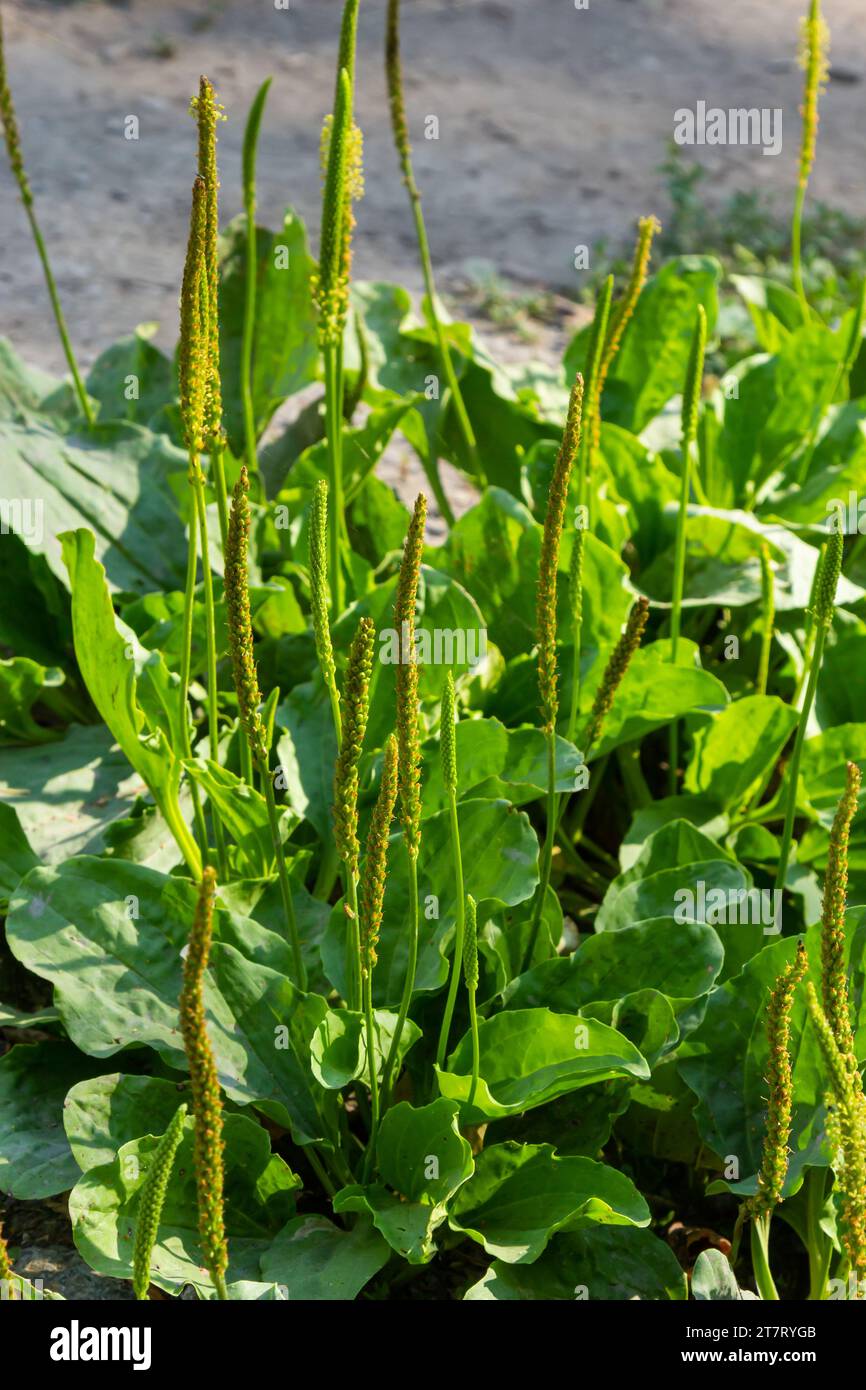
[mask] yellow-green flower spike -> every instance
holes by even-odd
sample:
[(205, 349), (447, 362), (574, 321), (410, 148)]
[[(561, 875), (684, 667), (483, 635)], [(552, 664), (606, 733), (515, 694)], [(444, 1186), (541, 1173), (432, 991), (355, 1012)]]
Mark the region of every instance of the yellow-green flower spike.
[(226, 545), (224, 580), (230, 657), (240, 716), (253, 757), (263, 766), (267, 767), (267, 744), (264, 727), (259, 710), (261, 698), (255, 658), (248, 583), (248, 549), (250, 522), (247, 469), (244, 464), (234, 489)]
[(817, 578), (813, 611), (816, 622), (822, 625), (825, 629), (831, 626), (835, 610), (836, 592), (841, 571), (843, 555), (844, 537), (841, 529), (835, 529), (830, 532), (825, 548), (819, 574)]
[(408, 853), (416, 858), (420, 843), (421, 803), (420, 798), (420, 774), (421, 758), (418, 701), (418, 668), (415, 641), (415, 623), (419, 576), (423, 551), (427, 509), (427, 500), (424, 494), (418, 494), (405, 543), (395, 599), (395, 622), (400, 648), (400, 659), (396, 666), (397, 737), (399, 753), (399, 786), (404, 839)]
[(830, 1024), (822, 1010), (813, 984), (809, 980), (806, 987), (810, 1014), (819, 1046), (830, 1080), (827, 1102), (827, 1134), (831, 1157), (836, 1174), (836, 1200), (838, 1205), (841, 1242), (851, 1271), (860, 1282), (866, 1275), (866, 1100), (862, 1088), (855, 1083), (849, 1064), (839, 1049)]
[(766, 1023), (768, 1046), (768, 1069), (766, 1079), (769, 1089), (766, 1126), (756, 1195), (750, 1200), (749, 1207), (754, 1213), (771, 1212), (780, 1201), (788, 1167), (793, 1098), (792, 1069), (790, 1050), (790, 1025), (794, 994), (809, 965), (803, 942), (799, 942), (795, 960), (787, 965), (772, 988), (767, 1006)]
[(558, 710), (558, 681), (556, 647), (557, 624), (556, 619), (557, 577), (561, 536), (564, 521), (571, 472), (580, 442), (583, 395), (583, 377), (578, 373), (571, 391), (565, 428), (550, 484), (541, 545), (536, 607), (538, 651), (537, 655), (538, 681), (543, 727), (548, 732), (554, 729)]
[(464, 977), (467, 989), (473, 992), (477, 989), (479, 980), (479, 971), (477, 941), (477, 905), (475, 899), (467, 893), (466, 898), (465, 928), (463, 954)]
[(400, 50), (399, 15), (400, 0), (388, 0), (386, 24), (385, 67), (392, 128), (405, 183), (413, 190), (415, 185), (411, 161), (411, 150), (402, 81), (402, 70)]
[(334, 113), (327, 123), (322, 143), (327, 139), (327, 166), (325, 180), (318, 277), (314, 285), (319, 311), (319, 335), (322, 346), (335, 345), (341, 341), (348, 307), (348, 286), (344, 273), (345, 250), (343, 226), (346, 206), (352, 123), (351, 81), (348, 73), (344, 67), (340, 72)]
[(329, 689), (335, 686), (336, 674), (328, 614), (328, 536), (328, 483), (321, 478), (315, 486), (310, 516), (309, 546), (311, 602), (312, 621), (318, 662), (326, 685)]
[(631, 609), (624, 631), (615, 647), (609, 660), (595, 698), (585, 738), (587, 748), (594, 744), (600, 734), (604, 722), (613, 704), (617, 690), (625, 675), (634, 653), (639, 647), (649, 617), (649, 601), (641, 595)]
[(225, 1276), (228, 1260), (224, 1223), (223, 1194), (224, 1181), (222, 1100), (217, 1071), (207, 1031), (203, 998), (203, 983), (211, 946), (216, 877), (213, 868), (206, 868), (203, 873), (198, 900), (184, 964), (183, 985), (180, 998), (180, 1024), (191, 1080), (192, 1107), (195, 1120), (195, 1141), (194, 1148), (199, 1214), (199, 1232), (206, 1265), (221, 1296), (225, 1297)]
[(147, 1300), (149, 1287), (152, 1253), (156, 1242), (166, 1194), (177, 1150), (181, 1141), (187, 1110), (186, 1104), (180, 1105), (155, 1151), (139, 1193), (133, 1261), (133, 1286), (136, 1299)]
[(457, 794), (457, 765), (455, 711), (455, 694), (453, 677), (450, 671), (446, 674), (441, 703), (440, 736), (440, 753), (443, 782), (448, 791)]
[(19, 188), (23, 203), (28, 207), (32, 207), (33, 199), (23, 160), (18, 122), (8, 81), (6, 68), (2, 21), (2, 13), (0, 13), (0, 115), (3, 125), (6, 148), (10, 166)]
[(342, 739), (336, 763), (334, 783), (334, 835), (338, 854), (353, 876), (357, 875), (360, 845), (357, 836), (358, 816), (357, 805), (359, 781), (358, 769), (367, 726), (376, 626), (370, 617), (362, 617), (349, 651), (343, 693)]
[(805, 75), (803, 101), (800, 111), (802, 119), (802, 128), (798, 174), (798, 180), (801, 187), (806, 187), (814, 161), (819, 120), (819, 97), (829, 75), (829, 31), (821, 12), (820, 0), (811, 0), (809, 13), (801, 22), (801, 40), (799, 61)]
[(193, 182), (188, 243), (182, 282), (180, 313), (179, 369), (180, 407), (187, 447), (196, 456), (204, 447), (204, 432), (209, 363), (207, 335), (207, 316), (202, 314), (202, 304), (207, 292), (205, 255), (206, 207), (207, 192), (205, 181), (199, 176)]
[(207, 287), (207, 332), (208, 370), (205, 403), (205, 434), (209, 442), (216, 443), (222, 439), (222, 407), (220, 377), (219, 318), (218, 308), (219, 286), (218, 251), (218, 197), (219, 183), (216, 154), (217, 124), (224, 116), (222, 107), (217, 103), (213, 87), (207, 76), (201, 76), (198, 96), (192, 99), (191, 110), (198, 120), (198, 174), (206, 183), (206, 209), (204, 239), (205, 272)]
[(360, 890), (360, 938), (362, 969), (365, 978), (370, 975), (377, 960), (376, 951), (381, 925), (387, 869), (388, 844), (397, 796), (398, 774), (398, 750), (395, 735), (391, 734), (385, 746), (381, 784), (370, 822)]
[[(653, 215), (639, 220), (637, 240), (630, 277), (623, 296), (611, 311), (607, 337), (601, 357), (597, 380), (597, 398), (600, 403), (608, 373), (621, 344), (626, 327), (632, 316), (647, 278), (653, 238), (655, 234), (661, 231), (661, 225)], [(593, 443), (597, 448), (598, 439), (594, 438)], [(594, 425), (598, 428), (597, 418)]]
[(860, 1078), (855, 1051), (845, 959), (845, 917), (847, 901), (848, 863), (850, 827), (857, 810), (862, 775), (856, 763), (848, 762), (846, 772), (846, 787), (838, 806), (831, 831), (822, 905), (822, 994), (823, 1008), (841, 1054), (848, 1062), (859, 1086)]

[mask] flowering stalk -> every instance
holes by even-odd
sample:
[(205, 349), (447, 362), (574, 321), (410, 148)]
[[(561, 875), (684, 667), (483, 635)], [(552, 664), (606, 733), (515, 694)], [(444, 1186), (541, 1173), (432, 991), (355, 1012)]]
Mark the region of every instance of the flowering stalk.
[(623, 296), (611, 312), (609, 325), (598, 369), (596, 394), (597, 406), (593, 419), (592, 450), (597, 449), (600, 441), (600, 405), (608, 373), (620, 346), (627, 325), (633, 314), (647, 277), (653, 237), (662, 228), (654, 215), (638, 220), (638, 234), (630, 277)]
[(9, 164), (17, 184), (40, 261), (56, 324), (79, 404), (88, 427), (93, 427), (95, 420), (93, 409), (82, 380), (72, 346), (45, 243), (36, 216), (33, 197), (23, 160), (18, 123), (6, 70), (2, 18), (0, 13), (0, 117), (2, 121)]
[(133, 1259), (133, 1287), (136, 1298), (145, 1302), (148, 1298), (152, 1253), (157, 1237), (167, 1190), (177, 1150), (181, 1141), (187, 1110), (186, 1104), (181, 1104), (155, 1150), (139, 1194), (137, 1220)]
[(405, 981), (396, 1024), (383, 1073), (382, 1090), (384, 1104), (388, 1104), (391, 1076), (398, 1054), (399, 1044), (414, 990), (419, 938), (418, 870), (417, 865), (421, 834), (420, 772), (421, 762), (418, 698), (418, 665), (415, 638), (416, 607), (427, 511), (427, 500), (424, 494), (418, 494), (406, 539), (395, 598), (395, 627), (400, 636), (402, 648), (396, 670), (396, 712), (398, 759), (398, 781), (404, 844), (408, 859), (409, 883), (409, 944)]
[(349, 923), (347, 937), (347, 996), (350, 1008), (357, 1010), (362, 1007), (362, 977), (359, 932), (358, 880), (359, 847), (358, 836), (358, 809), (359, 765), (368, 719), (375, 632), (375, 624), (371, 618), (363, 617), (350, 647), (344, 684), (344, 714), (341, 742), (335, 767), (334, 788), (334, 833), (337, 852), (344, 865), (346, 912)]
[(841, 1238), (850, 1271), (855, 1275), (859, 1288), (866, 1274), (866, 1098), (861, 1085), (855, 1084), (849, 1060), (840, 1050), (831, 1026), (820, 1005), (813, 985), (809, 981), (807, 988), (809, 1011), (823, 1059), (829, 1075), (829, 1094), (827, 1102), (827, 1130), (836, 1176)]
[[(699, 304), (687, 369), (682, 405), (681, 483), (676, 535), (674, 575), (671, 618), (671, 663), (676, 664), (681, 627), (681, 612), (683, 599), (686, 543), (686, 526), (691, 478), (691, 451), (696, 439), (706, 343), (706, 316), (703, 306)], [(672, 720), (669, 732), (669, 787), (671, 794), (675, 793), (678, 763), (678, 720)]]
[(586, 423), (583, 432), (578, 463), (578, 505), (585, 506), (588, 477), (592, 470), (594, 449), (600, 437), (600, 400), (603, 383), (601, 375), (601, 364), (607, 337), (614, 283), (614, 277), (609, 274), (598, 297), (589, 338), (584, 376), (584, 419)]
[(766, 1127), (756, 1195), (746, 1203), (752, 1218), (751, 1239), (753, 1270), (761, 1298), (778, 1302), (778, 1295), (769, 1266), (769, 1234), (772, 1212), (782, 1199), (782, 1191), (788, 1168), (793, 1099), (792, 1069), (790, 1053), (790, 1025), (794, 994), (809, 965), (803, 942), (799, 942), (795, 960), (787, 965), (771, 990), (766, 1013), (766, 1027), (768, 1043), (768, 1071), (766, 1079), (769, 1087)]
[(184, 963), (183, 985), (180, 997), (180, 1024), (191, 1080), (192, 1107), (195, 1121), (194, 1151), (199, 1213), (199, 1232), (206, 1264), (220, 1300), (228, 1299), (225, 1278), (228, 1261), (223, 1205), (224, 1171), (223, 1167), (222, 1100), (216, 1067), (206, 1027), (203, 997), (203, 982), (210, 952), (216, 879), (213, 868), (206, 868), (203, 873), (195, 914)]
[(327, 542), (328, 534), (328, 483), (322, 478), (315, 486), (310, 517), (309, 546), (312, 623), (318, 661), (329, 697), (338, 749), (341, 744), (341, 716), (328, 614)]
[(806, 190), (814, 161), (819, 119), (819, 98), (828, 75), (829, 32), (821, 11), (820, 0), (811, 0), (808, 14), (801, 23), (800, 64), (804, 71), (804, 94), (801, 108), (802, 126), (797, 188), (792, 223), (792, 274), (794, 287), (799, 300), (804, 321), (808, 318), (809, 309), (803, 285), (801, 258), (802, 217)]
[(469, 1107), (473, 1104), (479, 1078), (480, 1064), (480, 1047), (476, 1003), (476, 996), (479, 977), (477, 939), (477, 912), (475, 900), (471, 895), (466, 895), (466, 927), (463, 954), (464, 976), (468, 997), (472, 1043), (472, 1077), (468, 1101)]
[(826, 543), (820, 564), (820, 575), (817, 581), (812, 612), (815, 634), (814, 648), (806, 691), (795, 737), (795, 741), (788, 771), (788, 789), (786, 810), (779, 861), (774, 888), (779, 891), (784, 886), (791, 848), (796, 810), (800, 760), (808, 722), (815, 696), (826, 636), (833, 622), (836, 591), (840, 575), (843, 555), (843, 537), (840, 530), (834, 530)]
[(222, 418), (219, 330), (218, 199), (219, 182), (216, 155), (216, 128), (219, 120), (224, 119), (223, 109), (216, 101), (214, 90), (207, 77), (201, 76), (198, 96), (192, 99), (190, 109), (197, 119), (198, 137), (198, 174), (205, 184), (204, 269), (206, 292), (203, 296), (207, 317), (207, 366), (204, 407), (204, 446), (209, 453), (217, 505), (223, 552), (227, 541), (228, 511), (223, 456), (225, 441)]
[(442, 774), (448, 802), (452, 861), (456, 900), (456, 919), (453, 956), (446, 1004), (440, 1031), (436, 1060), (441, 1069), (444, 1063), (455, 1004), (463, 953), (466, 913), (465, 909), (463, 868), (457, 808), (457, 794), (458, 790), (455, 717), (456, 707), (453, 678), (449, 670), (446, 678), (441, 705), (440, 750)]
[(546, 810), (546, 830), (540, 865), (539, 882), (534, 901), (523, 968), (531, 966), (551, 872), (553, 848), (558, 819), (556, 789), (556, 723), (558, 711), (557, 628), (557, 580), (560, 546), (572, 469), (580, 445), (583, 397), (583, 377), (578, 373), (571, 391), (565, 426), (550, 485), (541, 546), (536, 604), (538, 686), (543, 727), (546, 736), (548, 780)]
[(840, 1054), (848, 1065), (856, 1088), (861, 1089), (861, 1080), (856, 1055), (850, 1008), (848, 981), (845, 959), (845, 919), (847, 895), (850, 827), (857, 810), (862, 775), (857, 764), (850, 762), (846, 766), (846, 786), (838, 806), (831, 831), (822, 905), (821, 933), (822, 989), (823, 1010), (834, 1036)]
[(307, 982), (279, 823), (272, 777), (270, 771), (267, 739), (260, 712), (261, 697), (255, 660), (248, 585), (248, 548), (250, 517), (247, 495), (248, 475), (244, 464), (234, 489), (227, 541), (225, 567), (225, 591), (231, 664), (241, 720), (252, 757), (258, 769), (264, 790), (282, 900), (293, 957), (296, 985), (305, 991)]
[(756, 685), (756, 694), (765, 695), (767, 691), (770, 658), (775, 625), (775, 598), (773, 569), (769, 548), (766, 541), (762, 541), (760, 551), (762, 591), (762, 614), (761, 645)]
[(257, 237), (255, 220), (256, 204), (256, 157), (258, 140), (263, 111), (271, 82), (270, 76), (260, 87), (250, 109), (244, 133), (242, 168), (243, 195), (246, 219), (245, 295), (240, 378), (244, 422), (245, 460), (249, 474), (257, 470), (257, 443), (252, 384), (253, 366), (253, 343), (255, 326), (257, 275)]
[(639, 647), (649, 616), (649, 600), (640, 595), (631, 609), (624, 630), (611, 654), (594, 700), (585, 736), (586, 756), (600, 735), (605, 720), (613, 704), (616, 693), (627, 671), (634, 653)]
[(483, 481), (475, 436), (458, 382), (445, 332), (437, 311), (435, 283), (420, 193), (414, 174), (404, 99), (400, 45), (400, 0), (388, 0), (386, 27), (385, 64), (392, 130), (404, 182), (409, 198), (413, 216), (430, 318), (434, 331), (442, 370), (450, 392), (458, 425), (469, 460), (471, 472)]
[[(370, 822), (360, 895), (360, 956), (371, 1104), (371, 1128), (365, 1168), (365, 1181), (372, 1171), (379, 1120), (379, 1092), (377, 1075), (372, 997), (372, 975), (376, 960), (376, 948), (381, 927), (390, 832), (398, 791), (398, 744), (395, 735), (391, 733), (385, 747), (381, 784)], [(383, 1074), (383, 1094), (387, 1075)]]

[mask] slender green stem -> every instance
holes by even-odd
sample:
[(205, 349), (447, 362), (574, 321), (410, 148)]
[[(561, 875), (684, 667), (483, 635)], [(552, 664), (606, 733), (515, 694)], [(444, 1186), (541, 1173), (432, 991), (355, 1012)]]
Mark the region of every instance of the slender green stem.
[(304, 992), (307, 988), (307, 976), (302, 956), (296, 918), (284, 850), (279, 828), (279, 821), (272, 779), (265, 759), (260, 759), (259, 770), (264, 790), (281, 894), (293, 959), (297, 986)]
[(389, 1106), (392, 1084), (392, 1075), (397, 1059), (399, 1047), (414, 989), (417, 965), (419, 938), (419, 907), (417, 855), (408, 853), (409, 885), (409, 949), (404, 987), (394, 1032), (383, 1072), (381, 1091), (383, 1110)]
[[(689, 482), (690, 472), (688, 452), (684, 450), (675, 549), (674, 585), (671, 615), (671, 662), (676, 662), (681, 631), (681, 613), (683, 596), (686, 543), (686, 522), (689, 497)], [(678, 722), (675, 718), (671, 723), (669, 731), (669, 790), (672, 795), (676, 792), (678, 759)]]
[(226, 1284), (225, 1276), (220, 1274), (214, 1277), (214, 1282), (218, 1301), (228, 1301), (229, 1297)]
[(251, 106), (244, 133), (242, 168), (243, 190), (246, 224), (245, 283), (244, 313), (241, 355), (241, 393), (244, 423), (245, 458), (248, 471), (252, 476), (257, 466), (257, 446), (252, 383), (253, 345), (255, 325), (257, 280), (257, 237), (255, 220), (256, 200), (256, 153), (263, 110), (271, 82), (269, 77), (260, 87)]
[(168, 793), (157, 799), (157, 804), (180, 850), (193, 878), (199, 881), (202, 871), (202, 862), (198, 847), (185, 822), (178, 803), (176, 791)]
[[(365, 1182), (372, 1176), (379, 1125), (380, 1113), (380, 1104), (375, 1051), (375, 1038), (372, 996), (372, 973), (368, 969), (363, 976), (362, 987), (364, 1009), (371, 1112), (371, 1122), (363, 1175)], [(387, 1077), (383, 1075), (383, 1093)]]
[(794, 745), (788, 770), (788, 791), (785, 817), (778, 868), (775, 881), (775, 889), (780, 891), (785, 881), (793, 837), (793, 830), (796, 812), (799, 770), (805, 734), (817, 687), (827, 629), (821, 622), (816, 622), (815, 644), (806, 692), (797, 728)]
[[(217, 662), (213, 589), (210, 565), (206, 505), (203, 480), (200, 474), (193, 485), (198, 522), (202, 562), (207, 644), (208, 696), (208, 717), (210, 756), (215, 763), (219, 763), (219, 739)], [(228, 865), (223, 828), (215, 805), (211, 801), (211, 809), (219, 875), (222, 882), (228, 882)]]
[(470, 1024), (472, 1039), (472, 1079), (467, 1103), (471, 1106), (473, 1104), (479, 1078), (480, 1066), (480, 1047), (478, 1023), (476, 1005), (476, 989), (468, 989)]
[(760, 695), (765, 695), (767, 691), (770, 658), (774, 633), (775, 611), (774, 579), (768, 548), (764, 543), (761, 554), (762, 592), (762, 619), (761, 642), (758, 670), (756, 681), (756, 692)]
[(312, 1145), (308, 1145), (305, 1151), (305, 1155), (318, 1179), (328, 1196), (332, 1198), (336, 1195), (337, 1187), (328, 1172), (323, 1162), (315, 1151)]
[(332, 520), (329, 530), (329, 583), (333, 616), (337, 617), (344, 610), (344, 590), (341, 560), (342, 535), (345, 524), (343, 514), (342, 441), (342, 403), (340, 391), (340, 371), (337, 348), (331, 343), (324, 350), (326, 432), (329, 473), (329, 486)]
[(56, 324), (79, 403), (88, 426), (92, 428), (96, 422), (93, 410), (81, 377), (68, 332), (58, 292), (45, 245), (32, 205), (25, 201), (25, 208), (33, 237), (42, 267)]
[(238, 731), (240, 768), (242, 780), (250, 787), (254, 787), (253, 761), (250, 746), (243, 725), (239, 723)]
[(769, 1258), (769, 1236), (771, 1216), (769, 1212), (753, 1216), (751, 1223), (751, 1251), (753, 1272), (760, 1297), (765, 1301), (778, 1301), (779, 1297), (770, 1269)]
[(807, 1196), (807, 1244), (810, 1274), (809, 1301), (822, 1301), (825, 1296), (833, 1250), (832, 1240), (823, 1230), (820, 1223), (825, 1203), (828, 1170), (824, 1168), (811, 1168), (806, 1171), (805, 1180)]
[(551, 873), (553, 850), (558, 821), (558, 811), (556, 791), (556, 736), (554, 728), (547, 732), (547, 766), (548, 780), (546, 809), (547, 819), (546, 830), (540, 865), (539, 882), (533, 907), (528, 943), (521, 966), (521, 973), (531, 967), (538, 936), (546, 895)]
[(448, 993), (440, 1031), (436, 1060), (440, 1069), (444, 1064), (462, 967), (465, 926), (465, 895), (461, 847), (460, 843), (456, 793), (449, 789), (449, 811), (451, 851), (457, 905), (454, 944)]
[(228, 505), (224, 463), (224, 449), (221, 443), (212, 444), (210, 455), (210, 472), (213, 480), (217, 506), (222, 550), (225, 555), (228, 532)]
[(809, 307), (804, 288), (802, 272), (801, 244), (802, 240), (802, 220), (806, 189), (806, 183), (801, 181), (798, 185), (795, 200), (792, 220), (791, 245), (792, 279), (794, 288), (798, 298), (804, 322), (808, 321)]
[(346, 968), (348, 993), (347, 1002), (351, 1010), (358, 1011), (362, 1006), (362, 980), (359, 923), (358, 878), (347, 866), (345, 872), (345, 894), (349, 911), (348, 918)]

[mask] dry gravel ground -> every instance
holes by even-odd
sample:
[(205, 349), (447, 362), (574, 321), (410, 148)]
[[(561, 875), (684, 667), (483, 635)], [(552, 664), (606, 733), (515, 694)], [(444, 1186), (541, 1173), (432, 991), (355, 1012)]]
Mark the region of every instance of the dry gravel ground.
[[(784, 149), (776, 159), (744, 147), (695, 150), (711, 166), (714, 197), (756, 186), (790, 197), (798, 142), (797, 26), (807, 0), (594, 0), (582, 11), (571, 0), (404, 0), (403, 44), (411, 125), (435, 260), (446, 286), (469, 258), (486, 258), (507, 276), (572, 292), (580, 283), (572, 264), (575, 245), (627, 241), (638, 214), (665, 211), (663, 180), (658, 172), (679, 106), (780, 106), (784, 112)], [(229, 119), (220, 132), (224, 216), (240, 211), (240, 148), (246, 109), (263, 77), (274, 75), (260, 151), (260, 210), (272, 225), (286, 201), (295, 205), (316, 235), (319, 205), (318, 143), (322, 119), (330, 108), (340, 1), (276, 0), (132, 0), (122, 4), (4, 0), (8, 62), (30, 173), (76, 344), (84, 361), (140, 321), (161, 320), (161, 342), (172, 343), (194, 153), (194, 127), (185, 113), (200, 71), (214, 79)], [(358, 111), (366, 140), (367, 195), (360, 209), (356, 266), (358, 275), (419, 283), (410, 217), (391, 146), (382, 67), (385, 0), (364, 0), (361, 6)], [(815, 194), (853, 212), (866, 215), (866, 35), (862, 0), (824, 0), (833, 35), (834, 78), (825, 97)], [(33, 361), (59, 369), (61, 363), (24, 217), (5, 168), (0, 168), (0, 327)], [(139, 116), (139, 141), (124, 139), (124, 118)], [(424, 139), (424, 118), (439, 117), (439, 140)]]

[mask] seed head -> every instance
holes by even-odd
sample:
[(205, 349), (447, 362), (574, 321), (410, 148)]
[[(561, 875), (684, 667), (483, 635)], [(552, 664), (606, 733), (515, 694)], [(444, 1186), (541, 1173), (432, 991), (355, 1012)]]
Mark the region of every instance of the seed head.
[(860, 1075), (857, 1064), (851, 1018), (845, 957), (845, 917), (847, 898), (849, 837), (851, 824), (857, 810), (861, 779), (858, 765), (849, 761), (846, 770), (846, 787), (838, 806), (831, 832), (823, 898), (821, 939), (823, 1009), (841, 1055), (846, 1059), (859, 1087)]
[(475, 899), (467, 893), (466, 901), (463, 959), (464, 977), (467, 989), (473, 993), (477, 990), (479, 978), (479, 972), (477, 942), (477, 908)]
[(183, 985), (180, 998), (180, 1024), (191, 1080), (192, 1107), (195, 1120), (194, 1148), (199, 1215), (199, 1232), (206, 1263), (215, 1283), (224, 1278), (228, 1260), (223, 1211), (223, 1122), (220, 1086), (206, 1027), (203, 997), (203, 980), (210, 953), (216, 878), (212, 867), (204, 869), (184, 966)]
[(570, 476), (580, 441), (583, 394), (583, 378), (578, 372), (571, 392), (565, 428), (551, 479), (541, 547), (536, 607), (538, 652), (538, 680), (543, 726), (548, 731), (554, 730), (558, 709), (558, 684), (556, 646), (556, 615), (557, 577), (561, 536), (567, 501)]
[(630, 278), (622, 298), (611, 312), (609, 325), (598, 373), (597, 398), (600, 403), (609, 370), (619, 348), (627, 325), (633, 314), (647, 277), (653, 237), (656, 233), (661, 231), (661, 225), (653, 215), (639, 220), (637, 239)]
[(166, 1194), (177, 1150), (182, 1138), (184, 1121), (187, 1114), (187, 1105), (181, 1103), (154, 1153), (139, 1193), (133, 1263), (133, 1285), (137, 1300), (147, 1300), (149, 1287), (152, 1253), (156, 1242)]
[(376, 950), (381, 926), (387, 867), (388, 843), (397, 795), (398, 767), (398, 750), (395, 735), (391, 734), (385, 746), (381, 784), (370, 822), (359, 897), (360, 939), (362, 971), (365, 978), (371, 973), (377, 960)]
[(328, 614), (327, 552), (328, 498), (328, 483), (320, 478), (315, 487), (311, 511), (309, 543), (312, 620), (318, 661), (327, 687), (334, 686), (336, 677)]
[(218, 218), (218, 197), (219, 183), (216, 154), (216, 130), (218, 121), (225, 118), (222, 106), (217, 103), (213, 87), (206, 76), (201, 76), (198, 96), (192, 99), (189, 110), (197, 117), (198, 133), (198, 174), (204, 180), (206, 188), (206, 208), (204, 246), (207, 289), (207, 341), (208, 363), (205, 403), (205, 436), (212, 445), (222, 441), (222, 408), (220, 374), (219, 320)]
[(787, 965), (772, 988), (767, 1006), (766, 1023), (768, 1046), (768, 1073), (766, 1078), (769, 1088), (767, 1116), (757, 1193), (749, 1205), (755, 1214), (771, 1211), (781, 1200), (782, 1190), (787, 1173), (793, 1097), (790, 1045), (790, 1023), (794, 994), (808, 967), (808, 959), (801, 940), (794, 961)]
[(334, 832), (337, 852), (353, 876), (358, 873), (359, 844), (357, 833), (358, 818), (357, 805), (359, 778), (358, 768), (368, 720), (371, 678), (376, 626), (370, 617), (362, 617), (349, 651), (343, 694), (342, 738), (335, 768), (334, 791)]
[(32, 207), (33, 199), (32, 194), (24, 165), (18, 124), (6, 70), (2, 18), (0, 13), (0, 116), (2, 120), (9, 163), (18, 185), (23, 203), (28, 207)]
[(418, 666), (415, 645), (415, 624), (418, 584), (423, 551), (427, 506), (425, 494), (418, 494), (407, 534), (397, 586), (395, 604), (395, 624), (401, 645), (400, 660), (396, 666), (397, 737), (399, 753), (399, 784), (402, 822), (406, 847), (410, 856), (417, 856), (420, 843), (421, 806), (420, 795), (420, 774), (421, 758), (418, 701)]
[(234, 682), (240, 715), (254, 759), (261, 765), (267, 765), (267, 742), (259, 708), (261, 701), (254, 650), (248, 583), (248, 546), (250, 523), (247, 468), (243, 465), (234, 489), (226, 543), (224, 579), (229, 645)]
[(207, 331), (207, 281), (205, 251), (207, 190), (205, 182), (199, 175), (193, 183), (189, 233), (181, 292), (179, 361), (180, 406), (186, 444), (191, 453), (197, 456), (204, 446), (204, 433), (209, 367), (209, 355)]
[(400, 0), (388, 0), (386, 28), (385, 65), (392, 129), (404, 179), (411, 191), (415, 186), (411, 163), (411, 146), (408, 131), (403, 90), (400, 48)]
[(801, 22), (801, 31), (799, 61), (805, 75), (804, 82), (803, 104), (800, 108), (802, 127), (798, 179), (801, 189), (806, 187), (814, 161), (819, 119), (819, 98), (829, 74), (829, 31), (821, 12), (820, 0), (811, 0), (809, 13)]
[(347, 276), (347, 238), (351, 238), (351, 187), (358, 187), (360, 144), (353, 136), (351, 79), (347, 69), (341, 68), (334, 113), (326, 122), (322, 140), (323, 155), (326, 151), (326, 166), (318, 274), (313, 286), (319, 309), (319, 335), (322, 346), (335, 345), (341, 341), (349, 303), (349, 282)]
[(641, 595), (631, 609), (625, 629), (611, 655), (595, 698), (586, 735), (586, 742), (588, 749), (598, 739), (604, 722), (613, 704), (616, 692), (626, 673), (634, 653), (639, 647), (649, 617), (649, 601)]
[(453, 678), (450, 670), (446, 676), (442, 694), (440, 722), (440, 753), (443, 782), (447, 790), (454, 795), (457, 791), (457, 766), (455, 720), (455, 694)]
[(828, 629), (832, 623), (835, 609), (836, 593), (841, 572), (843, 554), (844, 538), (841, 530), (835, 528), (830, 533), (824, 548), (820, 566), (820, 573), (816, 575), (813, 614), (816, 622)]

